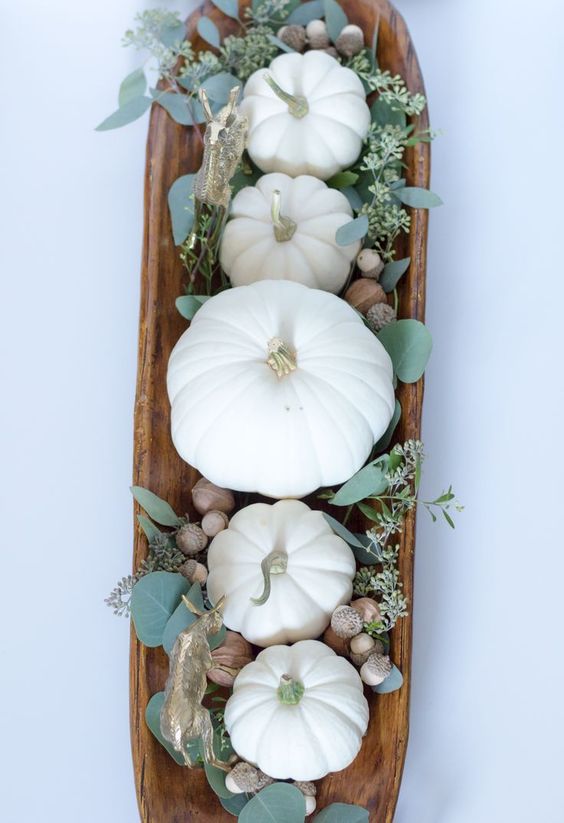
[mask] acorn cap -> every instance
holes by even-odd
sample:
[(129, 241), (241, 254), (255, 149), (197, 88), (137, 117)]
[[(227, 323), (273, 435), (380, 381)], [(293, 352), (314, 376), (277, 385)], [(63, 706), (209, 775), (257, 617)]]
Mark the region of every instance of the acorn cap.
[(334, 610), (331, 620), (331, 627), (337, 636), (344, 639), (351, 638), (362, 632), (363, 626), (363, 622), (359, 612), (347, 605), (341, 605)]
[(394, 308), (386, 303), (377, 303), (371, 306), (366, 313), (366, 321), (368, 326), (374, 333), (378, 333), (383, 328), (396, 320), (396, 312)]
[(370, 654), (374, 648), (376, 642), (372, 636), (364, 632), (361, 633), (352, 638), (350, 642), (350, 649), (352, 653), (359, 654), (367, 653)]
[(381, 273), (384, 268), (384, 264), (380, 256), (376, 250), (372, 249), (362, 249), (357, 256), (356, 263), (365, 278), (366, 277), (378, 280)]
[(360, 676), (364, 683), (371, 686), (376, 686), (383, 682), (391, 672), (392, 668), (392, 664), (390, 658), (385, 655), (374, 653), (368, 659), (362, 666), (360, 670)]
[(309, 22), (306, 27), (306, 33), (309, 45), (311, 49), (325, 49), (329, 47), (330, 41), (325, 21), (318, 19)]
[(185, 561), (178, 569), (179, 573), (181, 574), (192, 583), (197, 582), (203, 584), (206, 582), (208, 574), (206, 567), (202, 564), (192, 558)]
[(203, 517), (201, 523), (201, 528), (208, 537), (213, 537), (225, 529), (226, 529), (229, 523), (229, 519), (226, 513), (218, 510), (213, 510), (206, 513)]
[(188, 556), (197, 555), (206, 548), (208, 542), (208, 538), (200, 526), (194, 523), (186, 523), (177, 531), (175, 539), (177, 548), (183, 553)]
[(358, 25), (350, 24), (343, 28), (336, 40), (335, 45), (339, 53), (346, 57), (352, 57), (360, 52), (364, 47), (364, 35), (362, 30)]
[(248, 763), (241, 761), (235, 765), (227, 775), (225, 779), (226, 788), (233, 793), (254, 793), (259, 791), (266, 786), (274, 782), (274, 780), (266, 775), (261, 771)]
[(306, 29), (300, 25), (289, 24), (284, 26), (279, 29), (277, 35), (279, 39), (291, 48), (298, 52), (302, 52), (305, 48), (306, 42)]
[(304, 796), (308, 796), (315, 797), (317, 793), (317, 789), (314, 783), (309, 781), (294, 781), (294, 785), (301, 791)]

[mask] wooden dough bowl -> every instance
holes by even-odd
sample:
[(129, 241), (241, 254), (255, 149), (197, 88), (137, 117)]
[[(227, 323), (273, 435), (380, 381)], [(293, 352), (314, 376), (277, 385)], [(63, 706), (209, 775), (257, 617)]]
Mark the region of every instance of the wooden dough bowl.
[[(134, 445), (134, 483), (148, 488), (171, 503), (177, 512), (190, 512), (190, 490), (200, 475), (178, 457), (170, 437), (166, 375), (168, 356), (187, 324), (175, 308), (175, 298), (183, 292), (184, 270), (173, 242), (167, 202), (168, 189), (178, 176), (198, 170), (202, 147), (196, 135), (176, 124), (160, 106), (153, 106), (149, 127), (145, 185), (145, 211)], [(149, 649), (140, 644), (132, 632), (130, 662), (130, 708), (133, 761), (140, 814), (143, 823), (228, 823), (235, 819), (224, 810), (209, 787), (202, 769), (189, 770), (177, 765), (154, 738), (145, 723), (144, 712), (151, 695), (164, 688), (169, 662), (163, 649)], [(348, 769), (325, 778), (318, 785), (318, 810), (333, 802), (354, 803), (369, 808), (371, 823), (391, 823), (398, 796), (407, 743), (412, 626), (410, 616), (400, 621), (392, 633), (392, 657), (406, 679), (399, 692), (378, 696), (367, 690), (371, 708), (369, 728), (359, 755)], [(378, 65), (404, 77), (411, 92), (425, 92), (413, 45), (403, 19), (386, 0), (352, 0), (345, 5), (349, 20), (364, 28), (367, 43), (371, 43), (375, 26), (379, 26)], [(403, 238), (397, 257), (411, 256), (411, 265), (399, 288), (399, 316), (423, 320), (424, 306), (427, 211), (413, 210), (411, 234)], [(395, 439), (419, 438), (423, 391), (421, 380), (417, 385), (400, 385), (399, 396), (403, 412)], [(407, 151), (407, 185), (428, 186), (430, 164), (429, 146), (425, 142)], [(400, 570), (407, 596), (412, 603), (415, 521), (410, 516), (402, 537)], [(205, 47), (196, 34), (196, 22), (203, 13), (212, 18), (225, 35), (238, 25), (221, 14), (209, 1), (187, 20), (188, 37), (198, 46)], [(146, 553), (146, 539), (135, 523), (134, 568)], [(414, 124), (420, 129), (428, 127), (426, 112)], [(360, 517), (352, 526), (358, 531), (366, 527)]]

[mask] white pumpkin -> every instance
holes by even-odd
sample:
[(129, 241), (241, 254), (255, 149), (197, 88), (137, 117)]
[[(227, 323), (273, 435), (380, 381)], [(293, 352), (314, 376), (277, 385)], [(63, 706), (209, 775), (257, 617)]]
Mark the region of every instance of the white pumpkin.
[(302, 497), (322, 486), (331, 486), (348, 480), (364, 464), (374, 444), (386, 430), (395, 408), (391, 361), (385, 349), (348, 304), (337, 296), (287, 281), (261, 281), (248, 286), (228, 289), (206, 301), (174, 348), (169, 361), (167, 382), (171, 405), (172, 438), (180, 455), (212, 482), (223, 488), (259, 493), (276, 498)]
[(238, 755), (275, 779), (314, 780), (347, 767), (359, 752), (369, 719), (369, 710), (358, 671), (346, 660), (320, 641), (306, 640), (291, 646), (273, 646), (261, 652), (254, 661), (243, 668), (235, 680), (233, 693), (225, 707), (225, 725), (234, 748)]
[(245, 187), (237, 194), (232, 203), (231, 218), (224, 231), (220, 252), (220, 263), (234, 286), (245, 285), (264, 279), (288, 279), (313, 287), (337, 293), (342, 289), (349, 276), (351, 264), (360, 250), (360, 240), (345, 247), (337, 245), (335, 237), (338, 229), (352, 219), (352, 210), (346, 197), (340, 191), (330, 188), (322, 181), (308, 175), (301, 175), (294, 179), (285, 174), (273, 173), (260, 178), (255, 187)]
[(241, 510), (231, 520), (228, 527), (214, 538), (208, 552), (208, 570), (207, 589), (211, 602), (215, 604), (225, 595), (223, 611), (225, 625), (260, 647), (319, 637), (329, 624), (332, 613), (337, 606), (349, 602), (352, 595), (352, 582), (356, 569), (354, 555), (344, 540), (335, 535), (320, 511), (311, 510), (305, 503), (295, 500), (283, 500), (274, 504), (256, 503)]
[(241, 109), (249, 121), (248, 152), (255, 164), (264, 172), (280, 171), (291, 175), (310, 174), (325, 180), (354, 163), (358, 158), (370, 125), (370, 114), (363, 85), (356, 72), (343, 66), (331, 56), (318, 50), (313, 50), (304, 54), (292, 53), (276, 57), (267, 69), (261, 69), (252, 74), (246, 83)]

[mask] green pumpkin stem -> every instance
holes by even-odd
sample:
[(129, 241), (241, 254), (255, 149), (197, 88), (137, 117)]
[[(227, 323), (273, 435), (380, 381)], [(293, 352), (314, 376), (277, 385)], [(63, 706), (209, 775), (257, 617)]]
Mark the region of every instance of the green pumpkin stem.
[(271, 74), (265, 73), (264, 79), (280, 100), (287, 104), (289, 113), (293, 116), (299, 119), (308, 114), (309, 110), (309, 106), (305, 97), (291, 94), (282, 89), (274, 79)]
[(287, 555), (284, 551), (274, 550), (265, 557), (261, 563), (261, 570), (263, 575), (264, 585), (262, 594), (257, 598), (251, 598), (251, 602), (255, 605), (259, 606), (266, 603), (271, 593), (271, 575), (276, 574), (282, 574), (286, 572), (288, 563)]
[(279, 190), (274, 190), (272, 196), (271, 214), (275, 239), (279, 242), (289, 241), (295, 233), (297, 228), (297, 223), (289, 217), (281, 215), (281, 195)]
[(276, 374), (279, 379), (289, 374), (297, 368), (297, 363), (296, 354), (285, 341), (280, 338), (274, 337), (268, 343), (268, 353), (267, 364)]
[(280, 679), (280, 684), (277, 691), (277, 695), (280, 702), (284, 705), (297, 705), (304, 695), (305, 689), (302, 683), (298, 680), (293, 679), (289, 674), (283, 674)]

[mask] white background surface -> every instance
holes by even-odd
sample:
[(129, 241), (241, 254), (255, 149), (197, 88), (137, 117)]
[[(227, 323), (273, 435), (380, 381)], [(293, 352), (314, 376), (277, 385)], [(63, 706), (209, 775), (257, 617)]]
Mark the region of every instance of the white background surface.
[[(418, 539), (411, 741), (396, 823), (558, 823), (564, 818), (562, 606), (562, 335), (564, 300), (561, 242), (562, 36), (564, 13), (560, 0), (496, 0), (401, 0), (398, 4), (410, 24), (426, 80), (433, 124), (445, 132), (433, 148), (433, 186), (446, 203), (432, 215), (429, 261), (428, 320), (436, 346), (427, 374), (424, 438), (428, 455), (424, 487), (430, 496), (452, 481), (466, 508), (454, 533), (421, 515)], [(113, 617), (102, 601), (116, 578), (129, 570), (131, 551), (130, 480), (146, 119), (120, 131), (96, 135), (92, 128), (114, 109), (118, 82), (138, 63), (133, 52), (119, 49), (120, 38), (143, 0), (101, 0), (88, 4), (65, 0), (0, 0), (3, 127), (0, 132), (2, 260), (1, 382), (2, 526), (0, 794), (2, 823), (134, 823), (137, 819), (128, 737), (128, 624)]]

